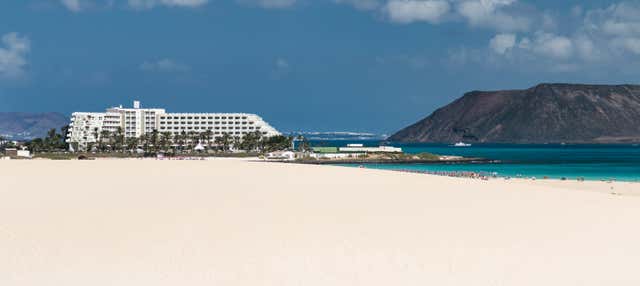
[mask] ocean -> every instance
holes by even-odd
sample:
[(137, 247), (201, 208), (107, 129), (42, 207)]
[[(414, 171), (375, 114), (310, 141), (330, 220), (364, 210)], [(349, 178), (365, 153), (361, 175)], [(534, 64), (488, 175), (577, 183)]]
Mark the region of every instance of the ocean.
[[(475, 144), (469, 147), (454, 147), (449, 145), (435, 144), (387, 144), (397, 147), (402, 147), (404, 152), (412, 154), (427, 152), (442, 155), (452, 155), (468, 157), (478, 157), (499, 161), (495, 163), (465, 164), (364, 164), (368, 168), (396, 170), (433, 171), (460, 171), (479, 172), (502, 177), (532, 177), (541, 178), (545, 177), (557, 179), (565, 178), (574, 180), (579, 177), (589, 180), (612, 180), (640, 182), (640, 146), (636, 145), (525, 145), (497, 144)], [(375, 141), (346, 142), (333, 141), (331, 142), (315, 142), (311, 145), (323, 144), (327, 146), (343, 146), (349, 143), (362, 143), (368, 146), (377, 146), (379, 142)]]

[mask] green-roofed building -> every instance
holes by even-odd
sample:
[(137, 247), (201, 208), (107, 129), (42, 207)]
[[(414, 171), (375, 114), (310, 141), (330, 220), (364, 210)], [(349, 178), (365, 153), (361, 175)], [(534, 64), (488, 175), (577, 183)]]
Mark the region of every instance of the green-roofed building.
[(313, 152), (318, 153), (338, 153), (338, 148), (336, 147), (312, 147)]

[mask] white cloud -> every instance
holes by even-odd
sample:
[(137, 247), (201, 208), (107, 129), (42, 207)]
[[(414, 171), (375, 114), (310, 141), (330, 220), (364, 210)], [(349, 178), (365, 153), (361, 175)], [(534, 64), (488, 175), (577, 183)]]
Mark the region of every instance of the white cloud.
[(532, 20), (530, 20), (528, 16), (504, 12), (503, 8), (513, 5), (517, 1), (513, 0), (465, 0), (460, 2), (459, 2), (456, 8), (458, 13), (469, 22), (469, 24), (473, 26), (488, 27), (503, 31), (524, 31), (528, 30)]
[(269, 77), (273, 80), (279, 80), (284, 78), (290, 73), (291, 69), (290, 63), (284, 58), (280, 57), (275, 60), (275, 62), (274, 66), (271, 71)]
[(26, 37), (22, 37), (16, 33), (10, 33), (3, 35), (1, 40), (2, 44), (0, 47), (0, 78), (14, 78), (22, 76), (25, 72), (25, 68), (27, 65), (26, 55), (30, 52), (30, 40)]
[(289, 64), (288, 61), (282, 58), (278, 58), (276, 61), (276, 67), (279, 69), (285, 69), (289, 68)]
[(379, 9), (391, 22), (407, 24), (417, 22), (428, 22), (434, 24), (453, 21), (464, 21), (474, 27), (489, 28), (494, 30), (507, 32), (516, 31), (529, 31), (533, 23), (540, 22), (546, 26), (552, 26), (554, 20), (550, 15), (540, 13), (530, 8), (525, 9), (523, 5), (517, 5), (517, 0), (387, 0), (385, 5), (380, 5), (379, 0), (334, 0), (334, 2), (350, 4), (362, 10), (370, 10)]
[(492, 51), (493, 51), (498, 54), (505, 54), (506, 52), (514, 47), (516, 43), (516, 35), (514, 34), (498, 34), (490, 40), (490, 44), (489, 45)]
[(236, 0), (236, 2), (253, 6), (258, 6), (263, 8), (274, 9), (288, 8), (296, 4), (297, 0)]
[(140, 65), (140, 69), (144, 71), (151, 72), (163, 72), (167, 73), (174, 72), (187, 72), (190, 70), (190, 66), (175, 61), (170, 59), (162, 59), (157, 61), (145, 62)]
[(383, 9), (385, 11), (391, 21), (399, 23), (409, 23), (419, 21), (424, 21), (432, 23), (439, 23), (445, 15), (450, 11), (450, 6), (449, 2), (442, 0), (390, 0)]
[(209, 0), (128, 0), (128, 5), (133, 8), (140, 9), (150, 9), (158, 6), (177, 7), (194, 8), (202, 6), (208, 3)]
[[(511, 49), (510, 58), (504, 57), (509, 61), (514, 61), (520, 64), (535, 63), (546, 66), (557, 71), (586, 70), (590, 69), (609, 70), (615, 66), (628, 66), (632, 63), (640, 62), (640, 8), (640, 2), (622, 2), (598, 9), (584, 10), (578, 6), (567, 12), (577, 21), (565, 23), (564, 30), (569, 32), (562, 34), (555, 32), (545, 31), (543, 26), (534, 33), (525, 33), (520, 40)], [(502, 55), (503, 48), (511, 45), (511, 40), (501, 39), (497, 36), (491, 41), (490, 48), (496, 55)]]
[(82, 9), (81, 2), (80, 0), (61, 0), (62, 5), (63, 5), (68, 9), (74, 12), (78, 12)]
[(58, 0), (62, 5), (69, 10), (76, 13), (79, 12), (91, 9), (101, 9), (110, 8), (114, 6), (117, 0)]
[(380, 7), (382, 5), (381, 4), (380, 0), (334, 0), (334, 2), (341, 4), (347, 4), (351, 5), (360, 10), (374, 10)]
[(549, 33), (539, 32), (536, 33), (534, 41), (532, 43), (531, 50), (536, 53), (543, 56), (559, 59), (566, 59), (572, 56), (573, 52), (573, 44), (572, 40), (566, 37), (553, 34)]

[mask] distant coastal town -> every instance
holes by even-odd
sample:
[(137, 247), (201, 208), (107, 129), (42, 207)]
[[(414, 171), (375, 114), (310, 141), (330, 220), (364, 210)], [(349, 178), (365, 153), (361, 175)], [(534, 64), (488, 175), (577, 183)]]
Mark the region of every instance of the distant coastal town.
[(164, 108), (143, 108), (140, 101), (134, 101), (131, 109), (120, 106), (108, 108), (103, 112), (72, 112), (69, 124), (61, 128), (59, 133), (56, 129), (50, 130), (46, 137), (23, 142), (1, 141), (5, 151), (5, 158), (42, 158), (63, 159), (101, 157), (155, 157), (160, 158), (180, 156), (194, 156), (198, 157), (215, 156), (256, 156), (266, 160), (281, 161), (295, 161), (307, 163), (323, 162), (327, 163), (336, 162), (435, 161), (452, 159), (429, 154), (405, 155), (402, 148), (390, 146), (365, 146), (361, 144), (347, 144), (343, 146), (311, 146), (304, 135), (285, 136), (257, 114), (243, 113), (168, 113)]

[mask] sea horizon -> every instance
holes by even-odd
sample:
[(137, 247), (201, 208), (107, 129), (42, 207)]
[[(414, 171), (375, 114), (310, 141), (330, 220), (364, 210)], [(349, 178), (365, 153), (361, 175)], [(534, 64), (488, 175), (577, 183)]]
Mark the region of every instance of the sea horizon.
[(374, 140), (346, 140), (342, 141), (312, 141), (311, 144), (340, 146), (356, 143), (368, 146), (375, 146), (383, 143), (395, 147), (401, 147), (406, 154), (416, 154), (426, 152), (439, 155), (471, 157), (487, 159), (491, 162), (471, 163), (438, 163), (430, 164), (418, 163), (396, 164), (355, 164), (355, 166), (363, 166), (367, 168), (421, 172), (474, 172), (496, 177), (550, 179), (562, 179), (573, 180), (580, 179), (600, 181), (613, 180), (631, 182), (640, 182), (640, 146), (636, 144), (518, 144), (496, 143), (475, 143), (468, 147), (455, 147), (451, 144), (423, 143), (403, 143)]

